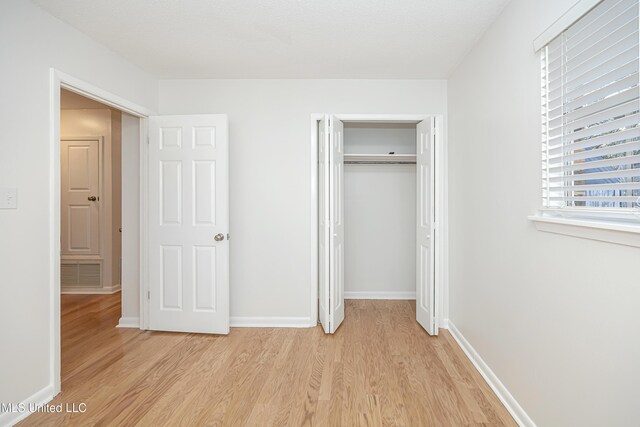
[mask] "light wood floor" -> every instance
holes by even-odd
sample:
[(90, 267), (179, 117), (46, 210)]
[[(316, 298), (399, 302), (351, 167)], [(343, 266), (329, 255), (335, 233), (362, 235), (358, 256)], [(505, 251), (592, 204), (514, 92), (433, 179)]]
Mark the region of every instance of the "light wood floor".
[(62, 296), (62, 391), (52, 403), (87, 403), (87, 412), (83, 414), (33, 414), (22, 425), (131, 425), (300, 426), (442, 426), (515, 425), (513, 420), (465, 356), (447, 331), (442, 331), (439, 337), (429, 337), (415, 321), (415, 303), (407, 301), (347, 301), (345, 321), (334, 336), (325, 335), (319, 327), (311, 329), (278, 329), (234, 328), (229, 336), (165, 333), (115, 328), (120, 310), (120, 296)]

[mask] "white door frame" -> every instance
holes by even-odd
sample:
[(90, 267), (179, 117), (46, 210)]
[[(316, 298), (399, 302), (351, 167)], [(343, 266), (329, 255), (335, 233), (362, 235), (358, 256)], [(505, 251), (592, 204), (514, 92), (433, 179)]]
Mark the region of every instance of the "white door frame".
[[(448, 293), (448, 179), (447, 173), (448, 155), (444, 124), (444, 116), (440, 114), (334, 114), (334, 117), (344, 122), (364, 122), (409, 123), (423, 121), (435, 116), (436, 122), (435, 167), (436, 182), (435, 187), (435, 249), (434, 253), (436, 261), (435, 268), (435, 309), (436, 327), (446, 329), (448, 325), (447, 297)], [(311, 198), (310, 202), (311, 216), (310, 233), (311, 239), (311, 266), (310, 327), (316, 326), (318, 322), (318, 154), (318, 144), (317, 123), (326, 115), (323, 113), (315, 113), (310, 115), (310, 135), (311, 139), (310, 168)]]
[[(155, 114), (154, 112), (89, 83), (55, 69), (50, 68), (50, 105), (49, 164), (50, 172), (49, 205), (49, 246), (50, 334), (49, 352), (50, 368), (50, 382), (54, 388), (54, 395), (61, 391), (61, 341), (60, 318), (61, 314), (60, 299), (60, 208), (61, 204), (60, 171), (60, 90), (66, 89), (114, 108), (141, 119), (141, 130), (140, 141), (145, 141), (147, 132), (147, 117)], [(140, 289), (141, 296), (140, 301), (141, 317), (143, 312), (143, 296), (146, 289), (147, 280), (146, 275), (146, 241), (147, 231), (146, 216), (147, 146), (141, 142), (140, 147)]]

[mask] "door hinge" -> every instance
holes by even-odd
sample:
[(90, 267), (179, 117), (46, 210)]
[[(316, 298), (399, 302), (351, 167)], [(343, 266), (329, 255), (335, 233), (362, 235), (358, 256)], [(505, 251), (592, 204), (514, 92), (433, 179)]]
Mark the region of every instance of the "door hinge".
[(150, 143), (150, 139), (147, 135), (146, 141), (148, 145)]
[(150, 300), (150, 291), (147, 291), (147, 299)]

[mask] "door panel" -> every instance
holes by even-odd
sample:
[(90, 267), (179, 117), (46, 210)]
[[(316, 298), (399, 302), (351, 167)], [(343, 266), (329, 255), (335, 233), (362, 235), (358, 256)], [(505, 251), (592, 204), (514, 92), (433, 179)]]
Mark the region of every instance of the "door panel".
[(160, 170), (160, 204), (161, 208), (160, 213), (160, 224), (165, 225), (182, 225), (182, 162), (170, 160), (166, 161), (160, 160), (159, 164)]
[(182, 297), (183, 285), (182, 262), (182, 246), (166, 245), (161, 245), (160, 249), (161, 251), (160, 266), (161, 272), (160, 276), (161, 296), (160, 305), (162, 310), (182, 310)]
[(319, 197), (318, 204), (318, 221), (319, 225), (318, 236), (319, 247), (318, 258), (318, 278), (319, 284), (318, 295), (319, 303), (318, 305), (320, 322), (325, 332), (330, 334), (330, 302), (329, 297), (330, 275), (330, 260), (329, 256), (330, 238), (331, 229), (330, 224), (329, 182), (330, 170), (329, 153), (330, 155), (329, 119), (325, 118), (318, 123), (318, 193)]
[(435, 282), (434, 269), (434, 187), (434, 158), (435, 148), (434, 144), (435, 118), (418, 123), (417, 128), (417, 238), (416, 254), (417, 258), (416, 287), (416, 314), (417, 320), (430, 335), (437, 335), (438, 331), (435, 318), (434, 287)]
[(68, 207), (68, 237), (67, 253), (77, 253), (82, 252), (87, 253), (91, 253), (92, 237), (92, 210), (91, 206), (76, 206), (72, 205)]
[(101, 172), (100, 161), (100, 139), (76, 140), (69, 140), (61, 139), (61, 255), (100, 255), (100, 176)]
[(214, 161), (198, 161), (194, 163), (194, 185), (195, 189), (193, 206), (194, 224), (201, 225), (215, 225), (215, 198), (216, 200), (215, 187), (216, 182), (215, 178), (216, 174)]
[(195, 290), (194, 299), (194, 311), (214, 311), (216, 307), (216, 290), (217, 286), (216, 279), (216, 263), (215, 261), (217, 256), (215, 247), (193, 247), (193, 257), (194, 285)]
[(228, 159), (227, 119), (225, 115), (199, 115), (195, 116), (159, 116), (150, 118), (149, 143), (149, 328), (155, 330), (228, 334), (229, 330), (229, 269)]
[(330, 275), (331, 279), (329, 288), (330, 298), (330, 330), (333, 334), (343, 321), (344, 317), (344, 204), (344, 184), (343, 180), (344, 172), (343, 129), (343, 123), (339, 120), (332, 116), (330, 120), (330, 168), (331, 172), (330, 179), (330, 224), (331, 228), (330, 249)]

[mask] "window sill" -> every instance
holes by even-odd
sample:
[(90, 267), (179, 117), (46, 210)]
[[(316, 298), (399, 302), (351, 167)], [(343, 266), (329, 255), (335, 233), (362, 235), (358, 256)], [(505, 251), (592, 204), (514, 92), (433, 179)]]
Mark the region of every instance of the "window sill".
[(567, 218), (547, 216), (538, 214), (534, 215), (528, 217), (535, 225), (539, 231), (547, 232), (594, 240), (618, 244), (635, 247), (640, 247), (640, 224), (626, 223), (621, 223), (599, 220)]

